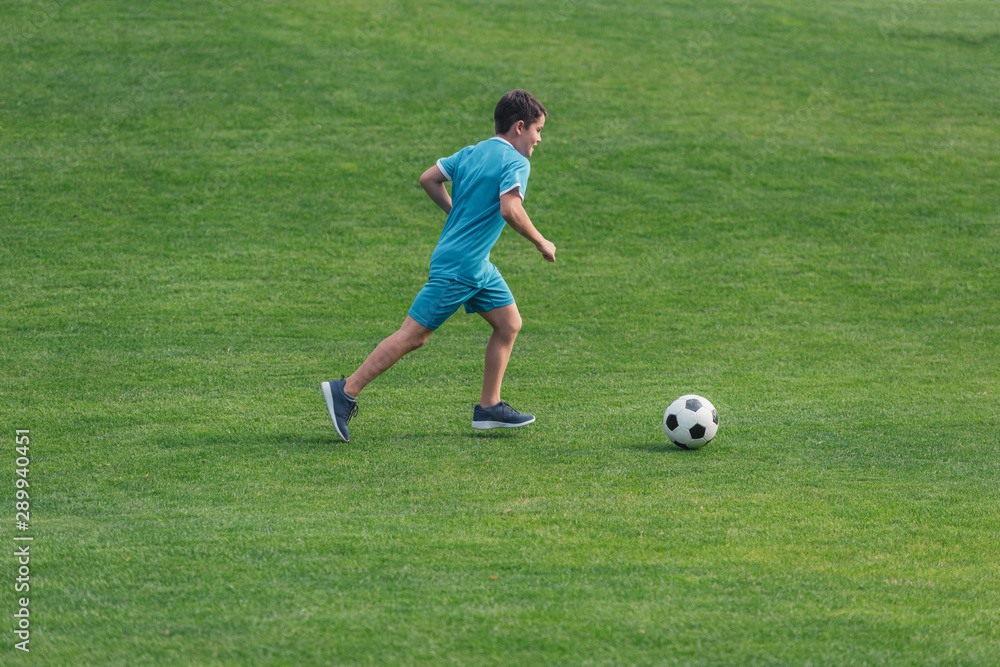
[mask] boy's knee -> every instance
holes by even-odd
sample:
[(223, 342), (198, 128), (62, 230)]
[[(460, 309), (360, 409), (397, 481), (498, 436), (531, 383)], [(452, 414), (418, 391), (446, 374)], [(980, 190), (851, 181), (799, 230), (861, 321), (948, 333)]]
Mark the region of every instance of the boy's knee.
[(427, 332), (411, 333), (407, 336), (406, 343), (409, 350), (412, 351), (422, 347), (428, 340), (430, 336), (430, 332), (428, 330)]
[(419, 336), (411, 338), (409, 347), (411, 351), (413, 351), (423, 346), (427, 342), (428, 338), (424, 336)]
[(522, 326), (522, 319), (518, 314), (513, 317), (506, 320), (497, 328), (499, 333), (508, 337), (513, 338), (517, 336)]

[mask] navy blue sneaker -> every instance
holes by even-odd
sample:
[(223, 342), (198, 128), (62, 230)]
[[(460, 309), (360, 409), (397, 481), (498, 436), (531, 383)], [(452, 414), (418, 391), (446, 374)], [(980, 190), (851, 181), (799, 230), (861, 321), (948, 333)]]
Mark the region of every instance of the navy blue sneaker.
[(357, 414), (357, 401), (346, 394), (344, 388), (346, 381), (342, 376), (341, 380), (333, 381), (325, 381), (320, 384), (332, 422), (337, 433), (345, 442), (349, 442), (348, 421)]
[(514, 428), (524, 426), (536, 421), (533, 415), (519, 413), (503, 400), (494, 405), (484, 408), (477, 403), (474, 408), (472, 427), (481, 430), (499, 428)]

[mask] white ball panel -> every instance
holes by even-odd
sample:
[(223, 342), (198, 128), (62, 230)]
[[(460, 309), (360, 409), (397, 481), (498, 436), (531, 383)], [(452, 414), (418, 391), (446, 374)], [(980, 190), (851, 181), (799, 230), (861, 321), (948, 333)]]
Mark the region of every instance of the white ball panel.
[(698, 422), (697, 413), (696, 413), (686, 409), (677, 414), (678, 425), (684, 428), (689, 428), (693, 426)]
[(686, 428), (679, 427), (669, 434), (674, 443), (684, 445), (688, 445), (692, 440), (690, 433)]
[(713, 423), (712, 412), (711, 407), (703, 407), (695, 413), (697, 422), (703, 426), (707, 427)]
[(706, 427), (706, 432), (704, 437), (707, 442), (714, 438), (718, 430), (718, 425), (713, 422)]

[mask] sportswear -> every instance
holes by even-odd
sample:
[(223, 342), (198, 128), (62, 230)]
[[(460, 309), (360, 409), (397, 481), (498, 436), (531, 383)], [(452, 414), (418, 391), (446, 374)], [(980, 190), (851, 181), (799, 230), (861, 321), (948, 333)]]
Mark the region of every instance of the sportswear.
[(505, 222), (500, 213), (500, 196), (516, 190), (523, 201), (525, 196), (531, 163), (507, 141), (499, 137), (492, 137), (473, 146), (468, 146), (448, 157), (439, 159), (436, 164), (445, 178), (453, 182), (451, 195), (453, 204), (430, 262), (430, 278), (449, 278), (477, 287), (484, 285), (491, 276), (489, 254), (502, 232)]
[(485, 282), (481, 287), (471, 286), (456, 279), (448, 278), (431, 277), (415, 298), (408, 312), (411, 317), (423, 326), (435, 330), (439, 327), (464, 304), (466, 313), (481, 313), (515, 303), (514, 297), (499, 271), (491, 263)]
[(532, 415), (519, 413), (503, 400), (496, 404), (485, 408), (478, 404), (474, 408), (472, 427), (479, 430), (498, 428), (514, 428), (523, 426), (534, 422), (536, 418)]
[(332, 421), (336, 431), (343, 441), (349, 442), (348, 422), (357, 414), (357, 400), (349, 396), (345, 390), (346, 381), (343, 377), (337, 381), (325, 381), (321, 383), (321, 389)]

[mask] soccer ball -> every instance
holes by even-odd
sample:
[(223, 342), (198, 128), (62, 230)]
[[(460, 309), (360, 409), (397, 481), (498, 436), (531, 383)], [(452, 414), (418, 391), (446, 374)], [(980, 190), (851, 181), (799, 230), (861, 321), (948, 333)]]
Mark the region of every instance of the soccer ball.
[(663, 419), (663, 426), (666, 433), (672, 442), (683, 449), (689, 450), (701, 448), (713, 439), (717, 432), (719, 421), (718, 413), (712, 403), (703, 397), (691, 394), (678, 397), (665, 411)]

